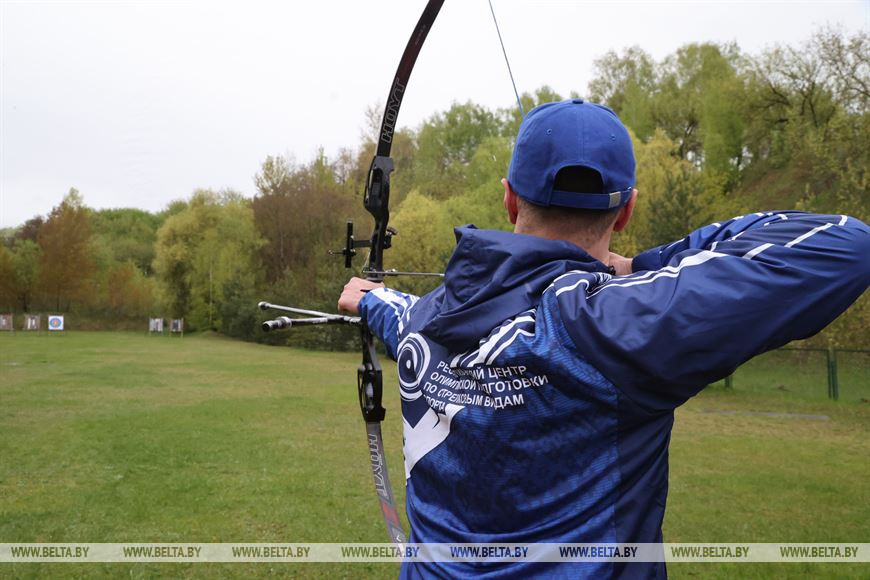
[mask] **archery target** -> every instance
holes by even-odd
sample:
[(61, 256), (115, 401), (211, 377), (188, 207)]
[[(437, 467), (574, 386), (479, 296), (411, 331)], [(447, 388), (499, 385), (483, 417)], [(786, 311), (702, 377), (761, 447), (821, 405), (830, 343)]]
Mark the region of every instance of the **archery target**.
[(59, 315), (50, 315), (48, 318), (48, 329), (55, 331), (64, 330), (64, 317)]

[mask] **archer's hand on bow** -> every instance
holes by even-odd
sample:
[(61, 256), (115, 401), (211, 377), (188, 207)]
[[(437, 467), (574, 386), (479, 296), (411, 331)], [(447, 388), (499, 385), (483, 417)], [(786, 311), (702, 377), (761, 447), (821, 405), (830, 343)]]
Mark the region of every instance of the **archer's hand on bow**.
[(338, 302), (338, 307), (339, 311), (355, 315), (359, 315), (359, 302), (364, 297), (365, 293), (373, 289), (385, 287), (383, 283), (369, 281), (358, 277), (354, 277), (345, 285)]

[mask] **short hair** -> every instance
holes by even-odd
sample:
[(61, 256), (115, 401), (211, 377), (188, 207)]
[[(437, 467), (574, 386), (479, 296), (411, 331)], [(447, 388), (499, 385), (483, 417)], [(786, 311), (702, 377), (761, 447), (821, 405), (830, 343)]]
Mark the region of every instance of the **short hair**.
[[(620, 208), (600, 210), (557, 206), (539, 206), (527, 201), (519, 196), (520, 211), (529, 222), (535, 225), (571, 232), (585, 232), (595, 236), (602, 236), (615, 221)], [(570, 166), (561, 169), (556, 176), (553, 188), (557, 190), (580, 193), (604, 193), (602, 177), (598, 171), (584, 166)]]

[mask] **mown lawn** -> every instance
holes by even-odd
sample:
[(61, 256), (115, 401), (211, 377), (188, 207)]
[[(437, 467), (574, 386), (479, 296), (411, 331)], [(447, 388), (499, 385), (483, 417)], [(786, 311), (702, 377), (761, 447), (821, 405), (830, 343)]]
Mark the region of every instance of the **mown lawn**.
[[(367, 449), (355, 391), (357, 355), (314, 352), (236, 342), (213, 335), (166, 338), (141, 334), (68, 332), (61, 335), (0, 334), (0, 542), (384, 542), (384, 536), (366, 461)], [(834, 402), (779, 390), (742, 392), (737, 382), (734, 392), (713, 386), (679, 410), (671, 447), (671, 489), (665, 528), (666, 542), (870, 542), (870, 437), (870, 405), (859, 402)], [(394, 564), (2, 564), (2, 576), (127, 577), (175, 576), (394, 577), (398, 569)], [(836, 576), (867, 577), (868, 565), (750, 564), (682, 563), (668, 566), (671, 578)], [(401, 433), (396, 397), (389, 397), (385, 428), (391, 472), (402, 503)], [(778, 373), (768, 365), (756, 373), (743, 368), (744, 381)], [(388, 368), (386, 384), (396, 384), (394, 368)], [(778, 371), (783, 377), (795, 371), (786, 364)]]

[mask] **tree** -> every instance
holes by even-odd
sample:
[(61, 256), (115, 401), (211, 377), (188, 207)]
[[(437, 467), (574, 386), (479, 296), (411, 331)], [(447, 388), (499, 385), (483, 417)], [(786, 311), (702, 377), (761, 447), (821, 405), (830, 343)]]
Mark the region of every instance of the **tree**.
[(13, 253), (4, 245), (0, 245), (0, 306), (3, 310), (14, 309), (17, 304), (17, 290), (15, 280), (15, 269), (13, 261)]
[(282, 276), (290, 267), (292, 259), (294, 202), (293, 195), (292, 172), (287, 161), (283, 158), (269, 156), (262, 165), (261, 172), (255, 176), (254, 181), (259, 193), (255, 198), (252, 205), (255, 222), (266, 242), (261, 249), (261, 255), (269, 280), (274, 280)]
[[(321, 152), (311, 164), (304, 166), (292, 165), (287, 159), (268, 156), (255, 180), (258, 192), (251, 205), (257, 230), (264, 241), (260, 253), (268, 282), (272, 283), (286, 276), (298, 276), (299, 290), (313, 291), (316, 263), (321, 262), (328, 249), (337, 249), (343, 240), (345, 218), (362, 218), (364, 213), (359, 198), (355, 198), (348, 185), (339, 183), (334, 167)], [(361, 225), (366, 220), (358, 220)]]
[(238, 194), (231, 192), (216, 193), (206, 190), (198, 190), (192, 196), (187, 208), (168, 218), (158, 232), (154, 268), (173, 317), (187, 317), (192, 326), (218, 329), (225, 325), (227, 313), (221, 307), (231, 293), (238, 294), (241, 289), (256, 288), (260, 277), (256, 254), (262, 242), (257, 233), (249, 203)]
[(45, 221), (42, 216), (36, 216), (30, 219), (29, 219), (18, 229), (14, 235), (14, 240), (29, 240), (35, 242), (38, 240), (38, 233)]
[(589, 96), (592, 101), (605, 104), (616, 112), (624, 123), (633, 130), (638, 137), (644, 141), (651, 136), (655, 128), (655, 121), (652, 114), (652, 102), (657, 90), (657, 69), (652, 57), (638, 46), (625, 49), (621, 56), (614, 51), (610, 51), (593, 63), (595, 77), (589, 84)]
[(826, 80), (831, 87), (837, 101), (851, 113), (866, 114), (870, 103), (870, 33), (860, 30), (851, 37), (845, 37), (843, 32), (837, 29), (827, 28), (816, 33), (810, 41), (810, 48), (817, 52), (825, 66)]
[(106, 249), (112, 261), (120, 263), (132, 262), (145, 274), (150, 274), (154, 257), (154, 244), (156, 240), (156, 233), (163, 221), (163, 216), (153, 214), (143, 210), (128, 208), (121, 209), (105, 209), (92, 212), (90, 218), (94, 236), (95, 245)]
[(91, 243), (91, 229), (89, 219), (89, 212), (83, 204), (82, 197), (76, 189), (72, 188), (62, 202), (52, 210), (47, 219), (38, 231), (38, 242), (42, 251), (41, 272), (41, 285), (57, 310), (68, 310), (74, 300), (85, 300), (88, 295), (90, 277), (95, 268)]
[[(390, 223), (402, 235), (403, 243), (398, 243), (386, 254), (385, 261), (390, 261), (384, 266), (404, 271), (442, 272), (455, 244), (453, 228), (456, 224), (451, 221), (445, 209), (445, 203), (441, 203), (413, 190), (395, 211), (395, 216)], [(390, 286), (419, 295), (434, 288), (436, 278), (408, 277), (390, 280)]]
[(501, 133), (497, 115), (483, 107), (469, 102), (461, 105), (455, 104), (446, 112), (432, 116), (419, 131), (417, 139), (418, 147), (415, 163), (416, 188), (422, 193), (435, 199), (445, 199), (464, 187), (464, 182), (467, 168), (477, 148), (486, 140)]
[(110, 313), (113, 318), (121, 318), (144, 317), (152, 313), (154, 305), (154, 297), (153, 280), (146, 277), (136, 264), (128, 261), (112, 265), (106, 274), (105, 297), (103, 304), (104, 311)]
[(748, 129), (747, 150), (753, 162), (746, 174), (743, 187), (745, 195), (778, 201), (780, 206), (797, 206), (816, 211), (846, 212), (865, 218), (868, 212), (866, 191), (870, 156), (866, 144), (870, 138), (870, 114), (866, 87), (870, 84), (870, 60), (867, 56), (870, 35), (863, 31), (848, 39), (838, 31), (824, 30), (799, 47), (776, 46), (746, 61), (744, 74), (748, 88)]
[(14, 281), (16, 289), (16, 294), (20, 307), (23, 312), (29, 311), (37, 291), (41, 273), (42, 251), (38, 244), (30, 240), (21, 240), (16, 243), (14, 247), (13, 263), (14, 267)]
[(26, 239), (19, 239), (13, 245), (11, 249), (0, 245), (0, 307), (28, 312), (31, 307), (38, 289), (41, 258), (41, 250), (36, 242)]

